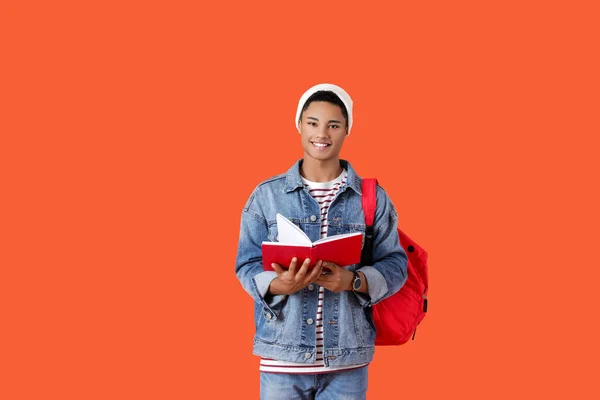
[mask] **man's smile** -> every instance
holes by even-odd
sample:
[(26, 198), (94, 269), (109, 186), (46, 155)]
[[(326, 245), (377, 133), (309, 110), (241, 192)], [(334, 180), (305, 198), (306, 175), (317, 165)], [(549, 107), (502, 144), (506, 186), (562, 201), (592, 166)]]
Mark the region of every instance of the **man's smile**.
[(316, 142), (310, 142), (318, 149), (324, 149), (331, 145), (330, 143)]

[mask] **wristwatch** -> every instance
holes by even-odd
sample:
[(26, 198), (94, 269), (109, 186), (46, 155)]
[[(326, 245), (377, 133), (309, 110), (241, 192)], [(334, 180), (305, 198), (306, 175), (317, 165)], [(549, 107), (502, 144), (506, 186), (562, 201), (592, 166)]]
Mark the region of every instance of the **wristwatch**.
[(361, 277), (359, 273), (355, 271), (353, 271), (354, 277), (352, 284), (352, 287), (353, 291), (358, 291), (359, 289), (362, 285), (362, 281)]

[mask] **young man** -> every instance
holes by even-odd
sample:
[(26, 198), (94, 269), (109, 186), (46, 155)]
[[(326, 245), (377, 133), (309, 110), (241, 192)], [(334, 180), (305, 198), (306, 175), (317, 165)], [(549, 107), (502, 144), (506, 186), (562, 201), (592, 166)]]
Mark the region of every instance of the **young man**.
[(373, 359), (375, 332), (371, 316), (371, 306), (398, 291), (407, 278), (407, 257), (399, 242), (397, 230), (397, 214), (391, 201), (381, 187), (377, 187), (377, 204), (374, 225), (373, 265), (336, 265), (326, 260), (319, 260), (314, 268), (308, 269), (309, 259), (300, 265), (295, 258), (290, 265), (273, 265), (274, 271), (263, 271), (261, 242), (278, 240), (276, 214), (281, 214), (295, 223), (314, 241), (322, 237), (365, 230), (365, 223), (361, 200), (361, 180), (348, 162), (339, 158), (340, 151), (352, 128), (352, 99), (342, 88), (331, 84), (321, 84), (308, 89), (300, 99), (295, 119), (305, 156), (284, 173), (260, 183), (250, 196), (243, 210), (236, 266), (236, 274), (244, 288), (255, 301), (254, 316), (256, 328), (253, 353), (260, 356), (260, 385), (261, 399), (366, 399), (368, 363)]

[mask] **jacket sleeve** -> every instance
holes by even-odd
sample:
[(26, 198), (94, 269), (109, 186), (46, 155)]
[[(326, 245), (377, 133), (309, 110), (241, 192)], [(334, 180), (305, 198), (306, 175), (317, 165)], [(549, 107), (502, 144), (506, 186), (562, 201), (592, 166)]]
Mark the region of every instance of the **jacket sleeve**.
[(259, 205), (256, 201), (256, 188), (248, 200), (242, 212), (235, 271), (236, 275), (246, 292), (253, 298), (255, 302), (261, 303), (264, 311), (273, 317), (277, 317), (288, 295), (271, 295), (267, 293), (271, 281), (277, 277), (275, 271), (264, 271), (262, 261), (262, 251), (261, 246), (262, 242), (268, 240), (268, 225)]
[(383, 189), (377, 185), (377, 203), (374, 221), (373, 265), (363, 266), (357, 270), (363, 272), (368, 283), (368, 294), (355, 292), (362, 307), (371, 306), (377, 303), (399, 291), (406, 281), (407, 277), (407, 256), (399, 241), (398, 228), (398, 216), (393, 204)]

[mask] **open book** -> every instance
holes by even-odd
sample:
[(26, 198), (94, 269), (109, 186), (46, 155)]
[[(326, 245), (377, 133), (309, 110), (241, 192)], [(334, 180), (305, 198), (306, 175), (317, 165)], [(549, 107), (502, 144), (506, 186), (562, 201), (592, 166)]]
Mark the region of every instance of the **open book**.
[(312, 242), (306, 234), (292, 222), (280, 214), (277, 214), (278, 242), (262, 242), (263, 269), (273, 271), (271, 263), (276, 263), (287, 270), (293, 257), (298, 257), (298, 269), (307, 257), (311, 260), (309, 268), (313, 267), (319, 260), (331, 262), (343, 267), (344, 266), (359, 263), (361, 258), (362, 238), (362, 232), (356, 232), (331, 236)]

